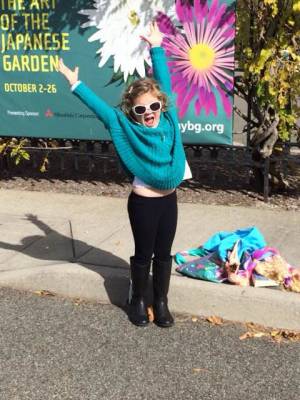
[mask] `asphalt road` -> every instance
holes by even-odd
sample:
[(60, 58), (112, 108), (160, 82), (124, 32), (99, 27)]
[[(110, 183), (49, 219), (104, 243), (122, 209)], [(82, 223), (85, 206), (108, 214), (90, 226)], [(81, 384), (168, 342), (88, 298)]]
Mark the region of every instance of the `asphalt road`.
[(0, 400), (72, 400), (183, 399), (187, 399), (300, 400), (300, 342), (287, 342), (275, 343), (266, 338), (240, 340), (239, 336), (246, 331), (245, 326), (237, 324), (228, 324), (216, 326), (204, 321), (192, 322), (191, 318), (178, 316), (176, 326), (171, 329), (161, 329), (152, 324), (146, 328), (137, 328), (130, 324), (124, 311), (113, 306), (82, 303), (77, 304), (73, 301), (56, 297), (44, 297), (8, 289), (0, 289)]

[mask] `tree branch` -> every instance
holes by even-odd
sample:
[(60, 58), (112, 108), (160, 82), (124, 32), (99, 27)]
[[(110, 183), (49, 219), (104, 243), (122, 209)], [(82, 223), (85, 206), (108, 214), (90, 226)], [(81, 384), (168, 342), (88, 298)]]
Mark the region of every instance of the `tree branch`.
[(240, 117), (246, 121), (248, 120), (247, 115), (245, 114), (238, 108), (234, 105), (233, 104), (233, 109)]

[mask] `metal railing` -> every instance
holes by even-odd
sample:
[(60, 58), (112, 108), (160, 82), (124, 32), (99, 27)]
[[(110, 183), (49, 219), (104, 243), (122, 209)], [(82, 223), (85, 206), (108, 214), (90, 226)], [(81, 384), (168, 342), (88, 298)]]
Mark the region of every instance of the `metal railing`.
[[(185, 145), (186, 154), (195, 180), (200, 180), (200, 172), (206, 169), (209, 173), (212, 184), (213, 185), (218, 173), (217, 168), (221, 166), (228, 171), (228, 181), (232, 180), (234, 172), (239, 174), (243, 169), (248, 184), (251, 177), (251, 172), (255, 168), (261, 171), (263, 178), (263, 192), (264, 200), (268, 201), (270, 191), (269, 180), (270, 168), (275, 161), (284, 175), (288, 175), (289, 171), (289, 163), (300, 164), (300, 143), (287, 143), (282, 145), (281, 150), (275, 152), (271, 157), (258, 162), (252, 159), (252, 149), (248, 146), (224, 145), (207, 145), (191, 144)], [(118, 175), (123, 174), (122, 168), (118, 158), (110, 141), (100, 141), (56, 140), (57, 147), (40, 147), (36, 138), (31, 145), (25, 148), (30, 155), (30, 162), (32, 166), (38, 170), (41, 160), (45, 156), (49, 158), (49, 167), (51, 170), (55, 159), (55, 166), (62, 172), (71, 167), (76, 171), (80, 171), (83, 164), (87, 173), (92, 173), (95, 169), (100, 168), (103, 174), (113, 170)], [(14, 169), (14, 163), (7, 154), (6, 156), (0, 156), (0, 169)]]

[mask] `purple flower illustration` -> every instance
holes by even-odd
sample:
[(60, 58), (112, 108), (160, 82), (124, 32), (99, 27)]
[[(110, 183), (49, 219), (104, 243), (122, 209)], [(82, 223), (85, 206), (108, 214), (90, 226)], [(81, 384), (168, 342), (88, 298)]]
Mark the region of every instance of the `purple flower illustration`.
[(176, 0), (176, 11), (180, 26), (175, 26), (167, 15), (159, 13), (157, 20), (160, 29), (165, 35), (163, 44), (170, 59), (169, 65), (172, 76), (172, 87), (177, 96), (177, 103), (180, 118), (184, 116), (191, 102), (194, 102), (195, 114), (198, 116), (203, 108), (206, 114), (212, 113), (217, 116), (217, 94), (219, 94), (223, 107), (228, 118), (232, 115), (231, 92), (233, 88), (234, 52), (234, 35), (235, 13), (221, 0), (212, 0), (209, 7), (207, 0), (194, 0), (194, 5), (182, 0)]

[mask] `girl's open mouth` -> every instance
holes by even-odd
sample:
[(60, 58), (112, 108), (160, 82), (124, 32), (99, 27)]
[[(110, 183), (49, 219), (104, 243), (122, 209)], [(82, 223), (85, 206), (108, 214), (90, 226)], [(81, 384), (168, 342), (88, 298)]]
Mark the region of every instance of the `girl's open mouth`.
[(146, 126), (153, 126), (155, 122), (155, 118), (153, 114), (149, 114), (151, 115), (145, 115), (144, 118), (144, 122)]

